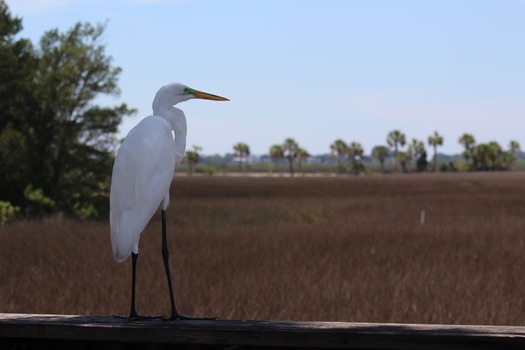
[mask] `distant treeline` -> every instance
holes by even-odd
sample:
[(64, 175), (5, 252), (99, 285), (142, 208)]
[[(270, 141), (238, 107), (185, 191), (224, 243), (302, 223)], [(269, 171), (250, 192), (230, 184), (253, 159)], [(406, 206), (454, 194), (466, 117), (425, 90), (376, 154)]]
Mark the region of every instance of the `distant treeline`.
[[(265, 164), (269, 172), (277, 171), (284, 163), (293, 177), (294, 172), (315, 169), (320, 172), (333, 171), (340, 173), (352, 173), (356, 175), (370, 171), (391, 172), (459, 171), (506, 171), (516, 169), (520, 161), (525, 160), (525, 153), (521, 152), (519, 143), (513, 140), (509, 142), (508, 149), (504, 149), (498, 142), (481, 143), (477, 144), (473, 135), (465, 133), (457, 140), (464, 148), (462, 154), (449, 156), (437, 153), (437, 147), (444, 145), (444, 139), (437, 131), (428, 137), (428, 146), (433, 147), (433, 157), (429, 160), (425, 142), (414, 138), (407, 144), (405, 134), (398, 130), (394, 130), (387, 135), (386, 145), (379, 145), (374, 147), (368, 156), (359, 142), (354, 141), (347, 143), (340, 139), (335, 140), (329, 147), (329, 153), (318, 155), (311, 155), (292, 138), (287, 138), (283, 144), (272, 145), (267, 154), (259, 155), (252, 155), (248, 143), (238, 143), (233, 146), (233, 152), (225, 155), (202, 156), (198, 153), (203, 149), (197, 146), (191, 151), (187, 151), (185, 161), (187, 165), (179, 170), (192, 172), (237, 171), (243, 172), (248, 166), (250, 171), (264, 169), (260, 164)], [(237, 169), (230, 166), (232, 164), (238, 165)], [(333, 164), (338, 165), (334, 170)]]

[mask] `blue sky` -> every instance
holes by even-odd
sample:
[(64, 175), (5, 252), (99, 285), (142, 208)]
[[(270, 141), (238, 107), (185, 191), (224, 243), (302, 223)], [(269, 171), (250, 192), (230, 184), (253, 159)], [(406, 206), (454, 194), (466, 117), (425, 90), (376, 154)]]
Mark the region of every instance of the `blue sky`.
[(525, 19), (525, 0), (339, 0), (314, 1), (258, 0), (246, 1), (222, 0), (6, 0), (12, 13), (23, 18), (24, 29), (20, 36), (30, 38), (36, 43), (44, 31), (57, 27), (65, 32), (78, 21), (97, 23), (109, 21), (105, 37), (107, 52), (123, 70), (119, 83), (122, 92), (119, 98), (100, 98), (99, 103), (110, 105), (123, 102), (138, 109), (138, 114), (125, 120), (121, 127), (122, 137), (144, 117), (150, 114), (152, 98), (161, 85), (177, 81), (198, 89), (230, 98), (231, 102), (192, 100), (180, 105), (188, 120), (188, 146), (199, 145), (205, 154), (228, 153), (236, 142), (248, 142), (254, 155), (267, 153), (270, 146), (291, 137), (312, 154), (328, 153), (330, 144), (336, 139), (361, 142), (368, 155), (373, 146), (384, 144), (388, 131), (399, 129), (410, 138), (425, 140), (436, 130), (444, 136), (444, 145), (439, 151), (450, 154), (462, 152), (457, 138), (464, 132), (472, 133), (479, 142), (497, 141), (507, 149), (510, 140), (517, 140), (525, 149)]

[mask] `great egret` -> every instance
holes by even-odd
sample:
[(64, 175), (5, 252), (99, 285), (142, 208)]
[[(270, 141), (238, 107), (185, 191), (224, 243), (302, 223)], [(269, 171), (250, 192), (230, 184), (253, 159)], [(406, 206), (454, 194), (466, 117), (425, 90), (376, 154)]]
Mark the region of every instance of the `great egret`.
[(118, 151), (113, 169), (110, 198), (110, 227), (112, 248), (114, 257), (119, 263), (132, 254), (132, 285), (130, 319), (139, 317), (135, 308), (135, 285), (139, 238), (152, 216), (160, 205), (162, 214), (162, 253), (168, 284), (171, 306), (171, 319), (188, 319), (189, 317), (180, 315), (175, 304), (169, 264), (169, 255), (166, 238), (166, 210), (169, 204), (169, 190), (176, 164), (180, 163), (185, 151), (187, 127), (184, 112), (173, 105), (195, 98), (222, 101), (228, 101), (228, 99), (199, 91), (178, 83), (171, 83), (160, 88), (153, 101), (153, 114), (145, 118), (130, 131)]

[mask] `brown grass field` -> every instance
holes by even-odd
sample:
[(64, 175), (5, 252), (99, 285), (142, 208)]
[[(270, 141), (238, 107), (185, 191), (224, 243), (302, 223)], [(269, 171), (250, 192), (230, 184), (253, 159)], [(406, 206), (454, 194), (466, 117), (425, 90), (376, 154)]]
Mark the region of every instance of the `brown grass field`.
[[(317, 178), (176, 177), (172, 186), (172, 201), (168, 214), (168, 235), (176, 299), (181, 312), (195, 316), (218, 316), (224, 319), (256, 319), (425, 323), (525, 325), (525, 172), (506, 173), (432, 174)], [(80, 222), (52, 217), (40, 222), (15, 223), (0, 227), (0, 312), (108, 315), (129, 313), (131, 262), (118, 263), (112, 258), (108, 222)], [(158, 213), (142, 235), (138, 265), (137, 310), (147, 314), (168, 314), (169, 302), (160, 251), (160, 217)], [(425, 224), (420, 223), (421, 210), (425, 210)]]

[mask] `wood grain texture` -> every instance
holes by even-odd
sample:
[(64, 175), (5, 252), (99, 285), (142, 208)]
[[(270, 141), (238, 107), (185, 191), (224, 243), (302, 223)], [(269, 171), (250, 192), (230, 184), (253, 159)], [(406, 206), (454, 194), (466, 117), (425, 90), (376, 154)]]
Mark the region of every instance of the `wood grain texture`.
[(0, 337), (5, 344), (10, 339), (64, 340), (82, 342), (101, 342), (119, 344), (132, 342), (137, 343), (144, 343), (215, 346), (221, 348), (232, 346), (239, 346), (243, 348), (258, 347), (296, 348), (394, 349), (525, 349), (525, 327), (437, 325), (355, 323), (333, 322), (243, 321), (239, 320), (187, 321), (142, 320), (130, 322), (124, 319), (106, 316), (98, 317), (71, 315), (51, 315), (11, 314), (0, 314)]

